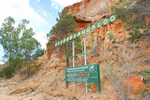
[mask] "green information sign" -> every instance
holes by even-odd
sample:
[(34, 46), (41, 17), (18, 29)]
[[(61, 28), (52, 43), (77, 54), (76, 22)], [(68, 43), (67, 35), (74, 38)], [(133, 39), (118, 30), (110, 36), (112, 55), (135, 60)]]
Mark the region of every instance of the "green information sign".
[(98, 90), (99, 94), (101, 92), (100, 79), (99, 66), (98, 64), (94, 64), (92, 65), (88, 65), (75, 67), (65, 68), (66, 78), (66, 88), (68, 88), (68, 82), (96, 82), (98, 85)]

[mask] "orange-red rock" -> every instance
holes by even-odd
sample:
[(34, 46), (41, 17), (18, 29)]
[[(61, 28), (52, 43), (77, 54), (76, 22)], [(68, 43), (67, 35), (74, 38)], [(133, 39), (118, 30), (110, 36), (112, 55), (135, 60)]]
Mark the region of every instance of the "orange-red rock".
[(93, 83), (92, 92), (97, 92), (97, 83)]
[[(143, 82), (143, 76), (141, 75), (133, 75), (129, 77), (129, 87), (130, 85), (129, 89), (130, 93), (129, 91), (130, 94), (129, 94), (131, 98), (135, 99), (135, 95), (137, 98), (137, 95), (141, 95), (144, 90), (147, 89), (149, 90)], [(125, 92), (128, 92), (128, 88), (127, 90), (128, 86), (128, 81), (126, 80), (122, 83), (124, 83), (124, 88)]]

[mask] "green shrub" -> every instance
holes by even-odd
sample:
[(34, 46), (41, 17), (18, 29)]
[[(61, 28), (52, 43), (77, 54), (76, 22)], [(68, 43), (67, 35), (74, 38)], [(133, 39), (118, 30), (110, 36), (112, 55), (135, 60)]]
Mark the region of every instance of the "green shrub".
[(114, 34), (112, 33), (108, 33), (109, 38), (112, 39), (114, 38)]
[(10, 56), (9, 59), (9, 66), (12, 67), (17, 68), (15, 69), (20, 69), (22, 64), (22, 60), (21, 57), (17, 56), (18, 57)]
[(140, 71), (140, 72), (138, 73), (142, 75), (144, 79), (144, 83), (146, 84), (149, 83), (148, 77), (150, 74), (150, 68), (145, 68), (145, 69)]
[(91, 84), (88, 84), (87, 87), (88, 89), (91, 88)]
[(5, 77), (7, 78), (11, 78), (13, 74), (14, 72), (15, 74), (15, 68), (13, 67), (9, 67), (11, 66), (4, 68), (4, 71), (3, 69)]
[(3, 77), (4, 73), (3, 75), (3, 70), (0, 70), (0, 77)]
[(67, 61), (66, 60), (62, 60), (63, 63)]
[(42, 63), (37, 64), (39, 63), (33, 63), (32, 68), (39, 68), (40, 67)]

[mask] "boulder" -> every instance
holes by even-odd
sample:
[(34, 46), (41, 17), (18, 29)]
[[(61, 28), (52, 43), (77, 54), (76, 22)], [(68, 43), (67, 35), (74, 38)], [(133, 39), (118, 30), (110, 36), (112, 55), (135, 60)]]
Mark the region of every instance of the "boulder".
[[(141, 96), (142, 92), (145, 90), (149, 90), (143, 82), (143, 76), (141, 75), (131, 75), (129, 78), (129, 87), (130, 85), (129, 90), (129, 94), (131, 99), (138, 99), (135, 97)], [(122, 83), (124, 84), (124, 88), (125, 92), (128, 92), (128, 80), (126, 80)]]

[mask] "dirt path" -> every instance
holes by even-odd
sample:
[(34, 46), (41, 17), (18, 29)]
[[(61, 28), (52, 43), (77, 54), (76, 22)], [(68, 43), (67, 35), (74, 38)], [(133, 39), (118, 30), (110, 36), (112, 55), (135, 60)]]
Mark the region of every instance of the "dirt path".
[(9, 94), (16, 89), (14, 88), (17, 88), (17, 82), (10, 82), (11, 80), (0, 79), (0, 100), (66, 100), (63, 96), (61, 97), (54, 97), (53, 95), (45, 94), (47, 93), (43, 93), (36, 91), (31, 92), (33, 91), (26, 91), (22, 93), (13, 94)]

